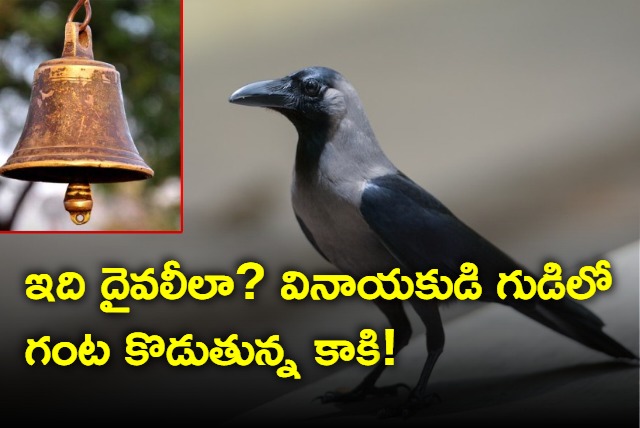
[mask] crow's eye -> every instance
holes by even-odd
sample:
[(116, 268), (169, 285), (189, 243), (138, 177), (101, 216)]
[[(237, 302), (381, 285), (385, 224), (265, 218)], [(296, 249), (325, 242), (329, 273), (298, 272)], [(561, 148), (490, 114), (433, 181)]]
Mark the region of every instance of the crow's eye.
[(317, 80), (313, 79), (307, 79), (303, 84), (304, 91), (307, 95), (312, 96), (317, 96), (320, 91), (321, 86), (319, 82)]

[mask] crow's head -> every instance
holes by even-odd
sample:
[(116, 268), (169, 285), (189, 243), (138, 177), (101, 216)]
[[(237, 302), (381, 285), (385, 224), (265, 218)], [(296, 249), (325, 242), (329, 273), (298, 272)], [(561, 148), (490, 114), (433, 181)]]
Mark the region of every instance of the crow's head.
[(301, 70), (280, 79), (251, 83), (237, 90), (230, 96), (229, 101), (236, 104), (263, 107), (275, 110), (287, 117), (296, 127), (299, 131), (303, 128), (314, 128), (338, 123), (351, 110), (362, 111), (356, 92), (341, 74), (334, 70), (324, 67), (309, 67)]

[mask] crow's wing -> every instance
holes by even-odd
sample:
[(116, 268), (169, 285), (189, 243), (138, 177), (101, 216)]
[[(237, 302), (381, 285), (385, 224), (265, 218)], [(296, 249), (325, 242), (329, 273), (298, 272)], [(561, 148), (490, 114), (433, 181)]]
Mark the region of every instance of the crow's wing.
[(499, 273), (509, 274), (515, 270), (522, 269), (525, 275), (532, 275), (500, 250), (459, 220), (438, 200), (401, 173), (376, 178), (368, 182), (362, 194), (360, 210), (363, 217), (385, 246), (394, 256), (400, 264), (411, 272), (423, 272), (436, 267), (440, 273), (456, 279), (463, 262), (474, 262), (478, 268), (479, 282), (482, 286), (482, 300), (495, 301), (508, 305), (525, 315), (552, 329), (585, 345), (613, 356), (636, 359), (636, 355), (603, 332), (604, 323), (588, 309), (569, 298), (547, 301), (536, 298), (530, 300), (498, 299), (496, 289)]
[[(375, 178), (366, 183), (361, 199), (360, 212), (367, 223), (402, 266), (412, 272), (424, 272), (432, 268), (439, 268), (439, 273), (455, 278), (460, 272), (460, 265), (465, 262), (472, 262), (477, 265), (485, 299), (494, 300), (498, 273), (510, 273), (514, 270), (523, 268), (513, 260), (454, 216), (440, 201), (402, 174), (394, 174)], [(485, 294), (483, 279), (489, 286)]]

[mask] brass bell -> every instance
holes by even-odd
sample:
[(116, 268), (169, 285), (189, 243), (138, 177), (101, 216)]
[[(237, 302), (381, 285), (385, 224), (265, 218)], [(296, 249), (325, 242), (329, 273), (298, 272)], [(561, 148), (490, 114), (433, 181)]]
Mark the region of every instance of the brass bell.
[[(89, 221), (92, 205), (90, 183), (111, 183), (146, 179), (153, 176), (153, 171), (140, 156), (131, 137), (125, 114), (119, 74), (113, 65), (93, 60), (91, 30), (88, 24), (91, 14), (89, 0), (79, 0), (69, 15), (65, 28), (65, 39), (62, 57), (41, 63), (35, 72), (28, 114), (22, 133), (13, 153), (0, 169), (0, 175), (20, 180), (69, 183), (63, 203), (75, 224), (83, 224)], [(73, 17), (84, 4), (86, 17), (82, 24), (73, 22)]]

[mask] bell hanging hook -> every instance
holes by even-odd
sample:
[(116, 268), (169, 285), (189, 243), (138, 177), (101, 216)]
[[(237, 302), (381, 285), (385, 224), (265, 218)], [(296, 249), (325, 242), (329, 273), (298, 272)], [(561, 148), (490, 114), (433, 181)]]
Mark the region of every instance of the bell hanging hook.
[(90, 0), (78, 0), (73, 8), (68, 15), (67, 22), (73, 22), (73, 19), (82, 6), (84, 5), (85, 11), (85, 18), (83, 22), (79, 28), (79, 32), (83, 32), (89, 23), (92, 13), (91, 9)]

